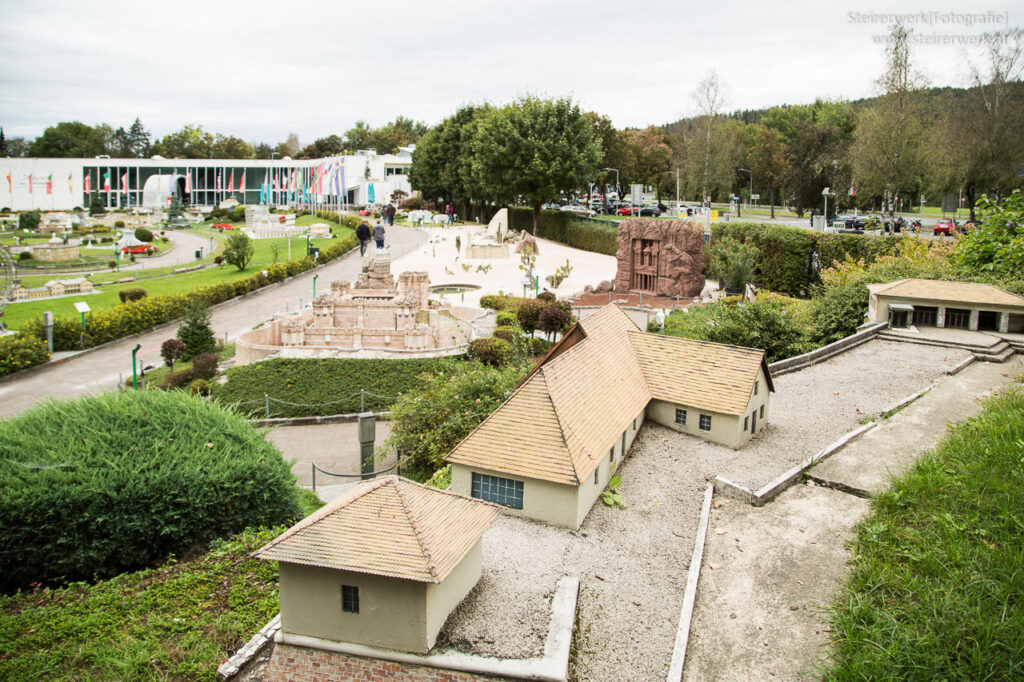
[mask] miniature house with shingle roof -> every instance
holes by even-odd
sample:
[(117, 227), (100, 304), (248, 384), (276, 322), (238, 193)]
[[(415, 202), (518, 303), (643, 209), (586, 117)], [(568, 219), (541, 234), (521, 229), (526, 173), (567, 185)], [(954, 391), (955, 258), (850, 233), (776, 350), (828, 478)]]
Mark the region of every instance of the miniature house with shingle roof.
[(916, 279), (904, 279), (892, 282), (866, 285), (870, 291), (868, 319), (873, 322), (888, 322), (892, 328), (905, 328), (909, 326), (946, 328), (1007, 333), (1024, 333), (1024, 297), (989, 284), (968, 282)]
[(499, 512), (496, 506), (392, 476), (361, 482), (254, 553), (257, 558), (280, 562), (281, 640), (307, 644), (310, 638), (420, 653), (428, 652), (449, 615), (476, 584), (481, 574), (481, 538)]
[(612, 303), (576, 324), (534, 369), (505, 402), (446, 456), (452, 467), (452, 491), (504, 505), (512, 513), (572, 528), (578, 528), (617, 468), (645, 420), (738, 449), (762, 428), (769, 416), (770, 394), (774, 389), (763, 351), (642, 332), (622, 310)]

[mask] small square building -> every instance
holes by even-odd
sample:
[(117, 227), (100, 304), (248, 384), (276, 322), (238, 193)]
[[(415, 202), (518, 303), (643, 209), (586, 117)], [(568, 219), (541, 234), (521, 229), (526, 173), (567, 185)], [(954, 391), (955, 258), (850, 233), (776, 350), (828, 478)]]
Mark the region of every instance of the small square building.
[(254, 553), (257, 558), (280, 562), (281, 641), (295, 635), (423, 654), (429, 652), (448, 616), (477, 583), (482, 572), (481, 538), (499, 512), (496, 506), (390, 475), (358, 484)]
[(892, 282), (867, 285), (870, 292), (868, 317), (870, 322), (888, 322), (891, 328), (899, 329), (911, 326), (946, 328), (1004, 333), (1024, 333), (1024, 298), (993, 285), (981, 283), (916, 279), (905, 279)]
[(509, 513), (578, 529), (624, 457), (643, 422), (648, 419), (678, 431), (738, 449), (763, 428), (770, 416), (770, 394), (775, 391), (763, 351), (642, 332), (622, 310), (612, 303), (576, 324), (513, 392), (509, 399), (446, 456), (452, 467), (452, 491), (504, 505)]

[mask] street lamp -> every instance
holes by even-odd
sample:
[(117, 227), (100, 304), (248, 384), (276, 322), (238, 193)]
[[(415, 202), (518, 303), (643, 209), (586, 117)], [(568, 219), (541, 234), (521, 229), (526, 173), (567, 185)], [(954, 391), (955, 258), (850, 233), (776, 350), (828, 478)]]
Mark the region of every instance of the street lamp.
[(614, 171), (616, 174), (616, 192), (617, 198), (622, 199), (618, 196), (619, 194), (619, 170), (612, 168), (605, 168), (602, 170), (610, 171)]
[(831, 188), (827, 187), (822, 191), (822, 195), (824, 199), (824, 226), (823, 231), (827, 231), (828, 224), (827, 201)]
[[(752, 171), (748, 169), (738, 168), (737, 171), (740, 172), (747, 172), (749, 177), (750, 185), (748, 196), (748, 206), (752, 205)], [(740, 217), (739, 202), (737, 202), (737, 217)]]
[(133, 386), (134, 390), (138, 390), (137, 363), (136, 355), (140, 348), (141, 348), (141, 344), (137, 344), (132, 351), (133, 377)]

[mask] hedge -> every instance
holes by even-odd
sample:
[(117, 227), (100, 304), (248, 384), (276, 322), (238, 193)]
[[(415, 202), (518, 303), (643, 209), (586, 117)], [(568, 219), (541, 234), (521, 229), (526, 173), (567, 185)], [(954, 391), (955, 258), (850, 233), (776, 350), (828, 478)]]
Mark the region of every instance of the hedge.
[[(601, 221), (582, 219), (568, 212), (549, 210), (541, 210), (537, 236), (583, 250), (615, 256), (618, 249), (618, 224)], [(520, 207), (509, 207), (509, 228), (533, 233), (532, 209)]]
[(288, 523), (300, 514), (298, 491), (290, 467), (275, 448), (240, 415), (178, 391), (129, 391), (45, 403), (0, 424), (0, 525), (4, 530), (4, 542), (0, 546), (0, 588), (8, 590), (58, 582), (102, 578), (148, 566), (173, 554), (178, 556), (196, 545), (253, 527)]
[(212, 387), (213, 398), (221, 403), (234, 405), (246, 415), (265, 417), (265, 394), (277, 399), (270, 401), (270, 416), (275, 417), (297, 417), (357, 412), (361, 407), (359, 391), (363, 389), (373, 394), (365, 396), (365, 408), (371, 410), (389, 409), (396, 397), (415, 389), (425, 380), (441, 373), (452, 374), (463, 371), (465, 363), (453, 358), (408, 359), (397, 360), (345, 358), (341, 359), (273, 359), (252, 364), (229, 368), (226, 372), (227, 381), (222, 385), (214, 383)]
[(0, 337), (0, 376), (2, 376), (48, 362), (50, 358), (46, 343), (39, 337), (22, 333)]
[[(357, 246), (358, 242), (353, 234), (336, 241), (323, 249), (318, 262), (308, 257), (271, 265), (252, 276), (202, 287), (186, 294), (174, 294), (147, 297), (108, 309), (98, 310), (87, 315), (85, 332), (82, 336), (79, 318), (55, 317), (53, 326), (54, 349), (58, 351), (87, 348), (149, 330), (158, 325), (180, 318), (186, 310), (196, 305), (211, 306), (259, 289), (311, 269), (319, 263), (325, 263), (338, 258)], [(40, 339), (45, 338), (42, 316), (25, 322), (21, 331)]]
[(794, 296), (808, 297), (812, 286), (820, 282), (819, 270), (849, 256), (855, 260), (863, 259), (868, 264), (880, 256), (894, 253), (902, 241), (900, 237), (876, 237), (864, 235), (827, 234), (799, 228), (755, 223), (743, 223), (731, 222), (712, 225), (712, 242), (728, 236), (744, 243), (750, 242), (760, 250), (755, 279), (762, 288)]

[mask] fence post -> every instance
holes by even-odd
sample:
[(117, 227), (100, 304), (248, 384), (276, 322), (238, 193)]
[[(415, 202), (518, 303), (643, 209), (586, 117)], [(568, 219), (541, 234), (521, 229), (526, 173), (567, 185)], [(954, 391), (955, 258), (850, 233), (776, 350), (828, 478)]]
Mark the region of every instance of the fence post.
[(316, 488), (316, 464), (311, 462), (311, 470), (312, 490), (315, 494)]
[(360, 388), (360, 413), (365, 412), (365, 389)]
[(358, 418), (358, 436), (360, 448), (361, 474), (362, 479), (374, 478), (374, 468), (375, 416), (373, 412), (361, 412)]
[(265, 418), (270, 419), (270, 414), (269, 395), (265, 393), (264, 395), (265, 399)]

